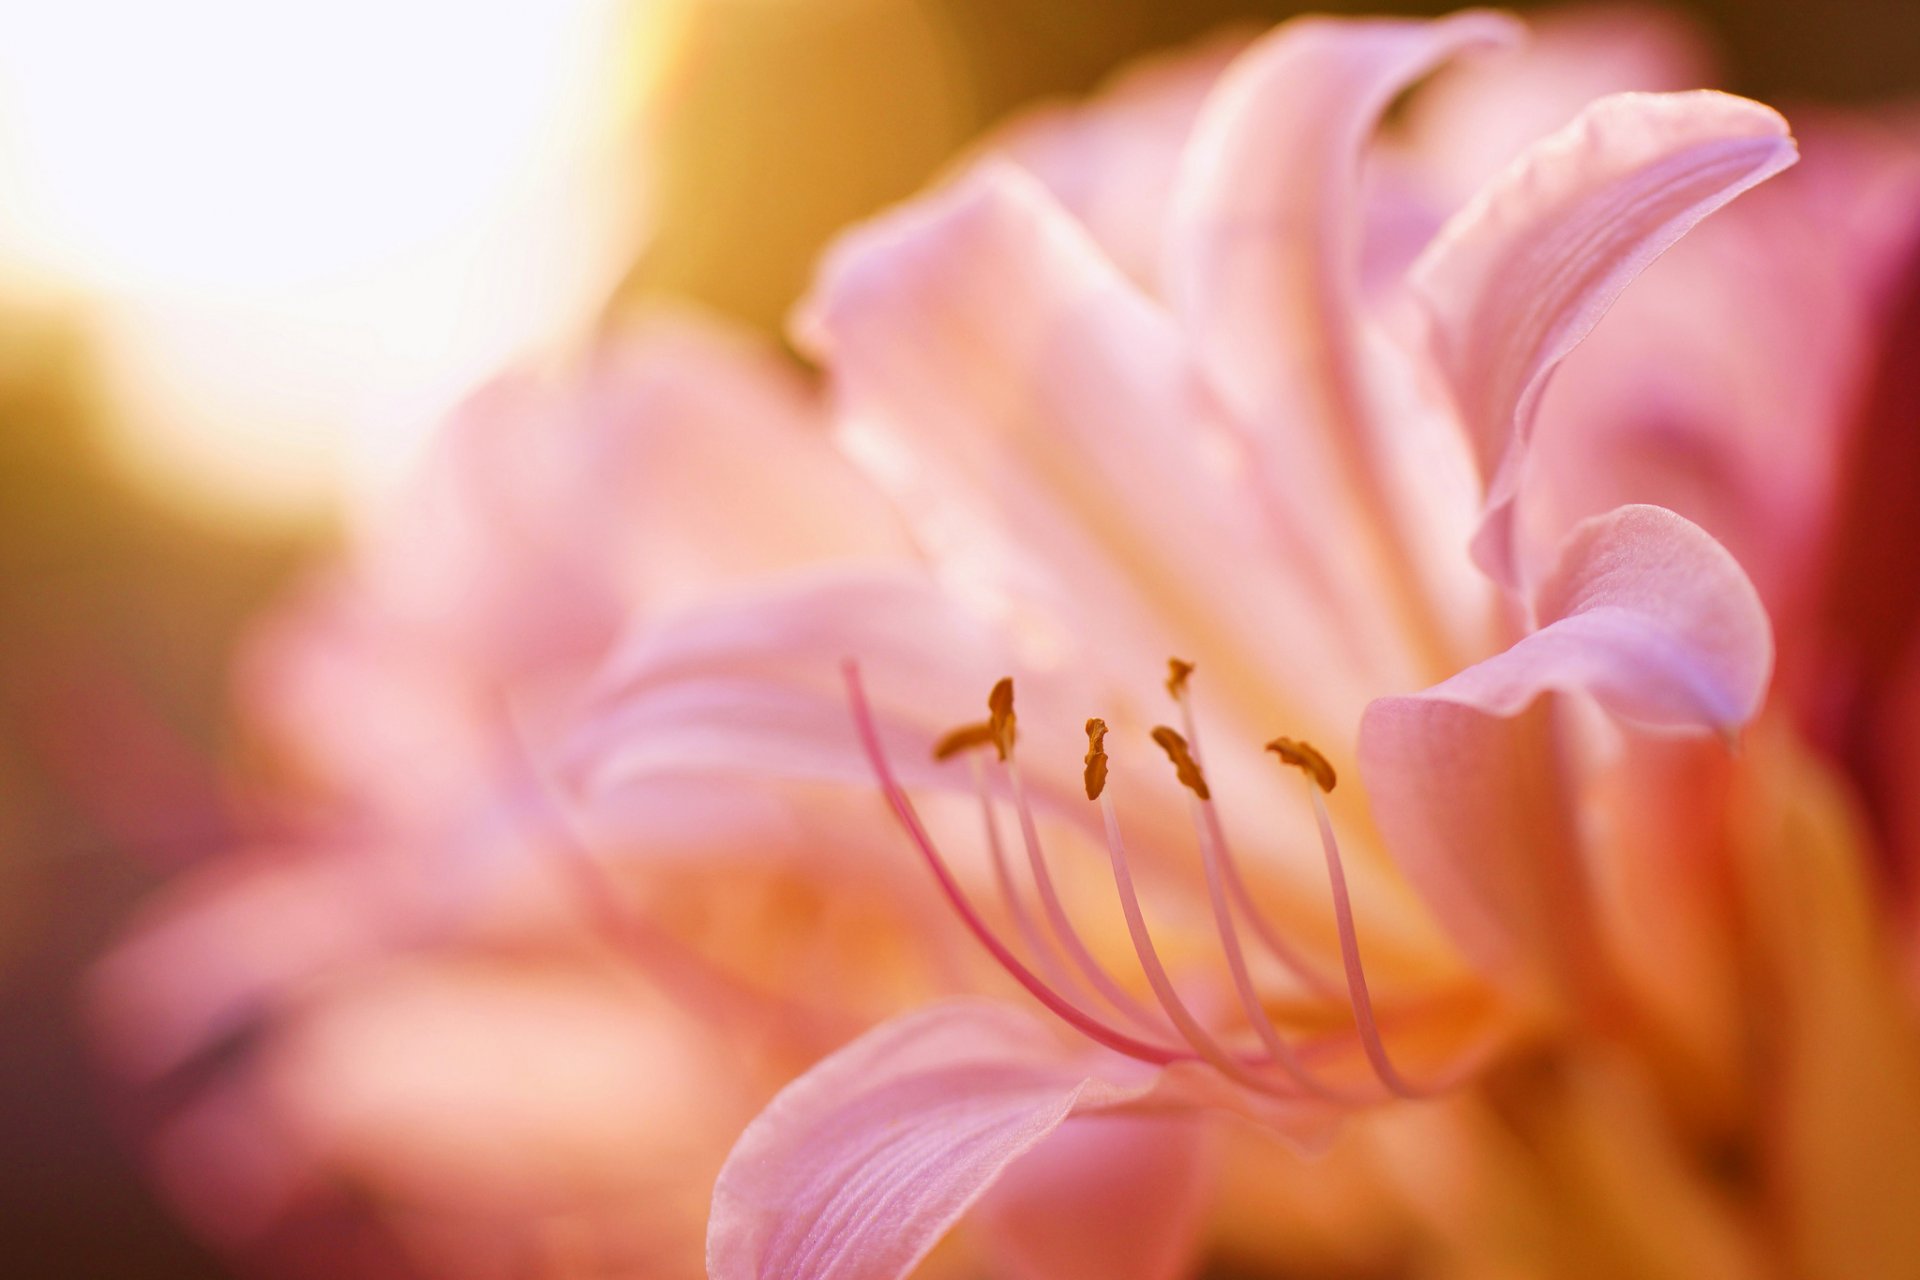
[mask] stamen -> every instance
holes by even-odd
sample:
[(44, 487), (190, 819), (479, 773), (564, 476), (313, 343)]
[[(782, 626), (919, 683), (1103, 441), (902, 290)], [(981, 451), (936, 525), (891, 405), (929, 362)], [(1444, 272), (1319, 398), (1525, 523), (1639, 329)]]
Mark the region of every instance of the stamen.
[(842, 666), (857, 734), (891, 810), (926, 861), (943, 893), (969, 930), (1002, 968), (1040, 1003), (1090, 1039), (1124, 1055), (1156, 1066), (1194, 1059), (1191, 1054), (1142, 1041), (1112, 1027), (1055, 990), (1020, 961), (974, 909), (921, 821), (886, 759), (856, 662), (849, 659)]
[(1327, 866), (1342, 957), (1358, 1035), (1372, 1068), (1385, 1087), (1403, 1098), (1427, 1097), (1429, 1091), (1414, 1086), (1402, 1076), (1386, 1053), (1373, 1007), (1359, 950), (1351, 904), (1338, 845), (1323, 794), (1310, 770), (1303, 769), (1311, 779), (1308, 790), (1315, 814)]
[(1195, 664), (1172, 656), (1169, 660), (1169, 675), (1165, 683), (1170, 696), (1179, 702), (1185, 692), (1188, 679), (1196, 669)]
[(995, 743), (994, 729), (990, 720), (960, 726), (943, 735), (933, 747), (932, 754), (935, 761), (943, 762), (956, 755)]
[(1047, 978), (1057, 986), (1070, 989), (1073, 984), (1053, 948), (1046, 943), (1015, 885), (995, 814), (986, 772), (978, 756), (970, 758), (971, 772), (981, 812), (983, 827), (996, 882), (1007, 910), (1025, 946)]
[[(1202, 780), (1198, 787), (1187, 779), (1187, 771), (1200, 778), (1184, 741), (1175, 731), (1162, 727), (1153, 731), (1153, 738), (1167, 750), (1182, 780), (1193, 789), (1192, 819), (1198, 841), (1215, 924), (1237, 996), (1247, 1022), (1266, 1048), (1271, 1062), (1311, 1094), (1330, 1100), (1350, 1103), (1369, 1100), (1336, 1088), (1317, 1078), (1278, 1033), (1255, 990), (1223, 884), (1224, 849), (1217, 840), (1218, 820), (1210, 821), (1211, 802)], [(1117, 842), (1117, 826), (1109, 831), (1110, 842)]]
[(993, 813), (990, 789), (976, 759), (973, 771), (988, 845), (1001, 894), (1030, 955), (1053, 984), (1078, 996), (1085, 993), (1078, 980), (1060, 963), (1059, 950), (1064, 950), (1099, 995), (1141, 1027), (1159, 1032), (1165, 1028), (1144, 1006), (1130, 997), (1097, 963), (1073, 927), (1055, 891), (1011, 753), (1016, 735), (1012, 679), (1007, 677), (997, 681), (989, 695), (990, 720), (960, 727), (943, 736), (934, 747), (934, 758), (941, 761), (961, 751), (992, 742), (1008, 769), (1025, 846), (1041, 902), (1059, 949), (1045, 941), (1015, 887)]
[[(1232, 854), (1219, 816), (1208, 795), (1202, 795), (1201, 816), (1206, 831), (1220, 855), (1220, 868), (1236, 908), (1272, 957), (1318, 995), (1336, 995), (1340, 988), (1287, 942), (1257, 906)], [(1196, 772), (1204, 767), (1201, 741), (1186, 682), (1195, 668), (1192, 664), (1170, 658), (1170, 665), (1179, 679), (1169, 679), (1168, 686), (1178, 705), (1186, 734), (1182, 745), (1188, 750)]]
[(1190, 751), (1187, 740), (1171, 728), (1163, 725), (1152, 728), (1151, 737), (1167, 754), (1175, 767), (1178, 781), (1190, 789), (1202, 800), (1210, 799), (1210, 792), (1202, 772)]
[(988, 700), (990, 716), (988, 723), (991, 736), (1000, 760), (1007, 761), (1011, 756), (1016, 735), (1016, 721), (1013, 709), (1013, 683), (1011, 677), (1002, 677), (991, 689)]
[[(1159, 1031), (1162, 1024), (1149, 1011), (1122, 988), (1092, 955), (1069, 918), (1055, 888), (1038, 836), (1037, 827), (1015, 756), (1009, 751), (1005, 764), (1022, 835), (1043, 913), (1054, 936), (1075, 966), (1107, 1003), (1144, 1029)], [(1010, 682), (1007, 719), (1011, 724)]]
[(1085, 729), (1089, 738), (1089, 748), (1085, 758), (1084, 782), (1088, 800), (1097, 800), (1103, 791), (1108, 773), (1108, 758), (1104, 748), (1104, 742), (1108, 729), (1104, 720), (1096, 717), (1086, 720)]
[(1324, 755), (1309, 743), (1281, 736), (1267, 743), (1265, 749), (1275, 753), (1283, 763), (1300, 769), (1309, 776), (1322, 792), (1331, 793), (1337, 782), (1335, 771)]
[(1158, 955), (1146, 925), (1133, 883), (1111, 796), (1099, 798), (1108, 841), (1112, 871), (1128, 930), (1146, 978), (1169, 1019), (1201, 1058), (1230, 1079), (1246, 1087), (1273, 1097), (1296, 1099), (1302, 1095), (1270, 1081), (1226, 1051), (1200, 1023), (1180, 997)]

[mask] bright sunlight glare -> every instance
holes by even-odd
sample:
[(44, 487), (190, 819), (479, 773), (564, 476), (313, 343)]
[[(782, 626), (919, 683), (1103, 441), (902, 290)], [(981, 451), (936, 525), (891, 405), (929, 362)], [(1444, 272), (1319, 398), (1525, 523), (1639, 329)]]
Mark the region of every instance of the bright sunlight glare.
[(640, 197), (622, 105), (627, 10), (614, 0), (525, 0), (477, 5), (426, 0), (190, 0), (159, 6), (123, 0), (65, 0), (57, 4), (0, 3), (0, 287), (72, 300), (101, 339), (120, 459), (174, 494), (251, 516), (304, 517), (400, 467), (444, 401), (541, 338), (585, 323), (635, 245)]

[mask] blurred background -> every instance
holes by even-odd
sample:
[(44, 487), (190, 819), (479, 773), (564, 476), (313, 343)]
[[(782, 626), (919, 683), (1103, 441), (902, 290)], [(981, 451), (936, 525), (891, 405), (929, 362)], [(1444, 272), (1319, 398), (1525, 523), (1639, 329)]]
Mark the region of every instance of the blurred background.
[[(0, 1251), (10, 1274), (35, 1277), (221, 1276), (145, 1191), (114, 1093), (88, 1064), (73, 986), (131, 906), (178, 867), (222, 846), (228, 821), (215, 767), (229, 736), (227, 662), (239, 628), (301, 566), (326, 553), (345, 518), (393, 483), (447, 404), (500, 364), (556, 349), (664, 295), (771, 329), (804, 285), (811, 257), (834, 229), (910, 192), (992, 121), (1041, 96), (1084, 91), (1131, 55), (1228, 23), (1271, 23), (1300, 6), (1227, 0), (524, 0), (477, 5), (418, 0), (184, 0), (174, 3), (0, 0), (0, 790)], [(1908, 0), (1705, 0), (1683, 6), (1721, 45), (1726, 86), (1776, 103), (1898, 101), (1920, 88), (1920, 10)]]

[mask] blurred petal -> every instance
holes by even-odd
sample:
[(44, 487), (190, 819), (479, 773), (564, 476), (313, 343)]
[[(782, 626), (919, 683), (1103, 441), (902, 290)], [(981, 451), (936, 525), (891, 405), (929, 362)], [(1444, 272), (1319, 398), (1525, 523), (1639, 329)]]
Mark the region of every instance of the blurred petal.
[(932, 741), (977, 709), (993, 681), (1013, 668), (1004, 643), (962, 611), (924, 575), (908, 572), (826, 572), (796, 577), (780, 587), (690, 610), (659, 626), (645, 627), (613, 655), (578, 714), (578, 727), (563, 752), (567, 772), (598, 793), (654, 777), (725, 776), (752, 785), (779, 778), (845, 782), (870, 790), (873, 775), (854, 734), (840, 668), (845, 659), (858, 659), (871, 674), (889, 750), (913, 781), (954, 778), (953, 771), (930, 770)]
[(1077, 1111), (1124, 1105), (1147, 1090), (1150, 1072), (1125, 1087), (1089, 1076), (1086, 1055), (1064, 1046), (1045, 1025), (1014, 1009), (981, 1001), (953, 1001), (904, 1016), (860, 1038), (784, 1090), (744, 1132), (715, 1185), (707, 1261), (712, 1280), (892, 1280), (907, 1273), (1000, 1175)]
[(1451, 385), (1488, 486), (1474, 557), (1494, 579), (1517, 588), (1517, 554), (1512, 542), (1512, 506), (1521, 484), (1537, 402), (1553, 369), (1594, 326), (1632, 279), (1696, 223), (1743, 191), (1793, 162), (1796, 150), (1778, 113), (1753, 102), (1705, 91), (1670, 95), (1626, 94), (1598, 101), (1568, 128), (1537, 144), (1445, 227), (1413, 270), (1412, 283), (1431, 315), (1433, 350)]
[(1735, 838), (1765, 1000), (1755, 1045), (1773, 1068), (1775, 1088), (1761, 1119), (1771, 1186), (1789, 1242), (1789, 1258), (1801, 1273), (1889, 1280), (1912, 1273), (1912, 1207), (1920, 1196), (1920, 1027), (1910, 986), (1902, 982), (1858, 814), (1828, 774), (1784, 735), (1768, 735), (1755, 744), (1756, 764), (1738, 798)]
[(1040, 180), (1065, 210), (1078, 220), (1116, 265), (1145, 291), (1160, 292), (1168, 215), (1184, 151), (1204, 102), (1226, 67), (1247, 43), (1243, 36), (1228, 34), (1204, 39), (1195, 46), (1129, 66), (1088, 103), (1047, 107), (1023, 116), (988, 139), (981, 151), (1002, 153)]
[(1625, 92), (1672, 92), (1690, 90), (1717, 81), (1705, 39), (1683, 15), (1652, 8), (1609, 4), (1529, 13), (1526, 42), (1439, 72), (1407, 106), (1405, 159), (1418, 166), (1424, 183), (1448, 212), (1461, 206), (1536, 141), (1567, 125), (1589, 104), (1600, 97)]
[(975, 1213), (986, 1241), (1008, 1280), (1166, 1280), (1189, 1273), (1211, 1188), (1211, 1136), (1195, 1117), (1098, 1116), (1062, 1128), (1008, 1168)]

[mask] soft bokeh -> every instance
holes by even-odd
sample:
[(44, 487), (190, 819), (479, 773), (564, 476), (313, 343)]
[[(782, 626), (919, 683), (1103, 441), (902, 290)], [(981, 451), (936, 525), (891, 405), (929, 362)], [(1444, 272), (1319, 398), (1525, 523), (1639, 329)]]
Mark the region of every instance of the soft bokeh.
[[(802, 975), (769, 960), (743, 974), (752, 1026), (769, 991), (870, 967), (854, 1020), (981, 977), (964, 946), (889, 976), (900, 902), (938, 908), (893, 832), (872, 822), (861, 855), (900, 872), (865, 901), (833, 899), (767, 849), (726, 893), (677, 874), (634, 891), (684, 928), (637, 941), (628, 911), (582, 917), (581, 890), (516, 881), (512, 829), (458, 833), (500, 851), (487, 885), (456, 888), (356, 806), (348, 873), (303, 860), (256, 879), (216, 856), (340, 822), (342, 795), (381, 796), (379, 820), (418, 825), (468, 758), (423, 760), (472, 726), (470, 666), (444, 660), (431, 580), (387, 582), (365, 600), (414, 602), (390, 686), (366, 675), (388, 659), (336, 607), (353, 589), (306, 588), (278, 619), (330, 617), (353, 659), (302, 684), (308, 703), (263, 710), (257, 659), (235, 689), (236, 638), (265, 605), (372, 540), (364, 512), (391, 508), (446, 408), (504, 365), (564, 387), (624, 349), (631, 317), (678, 297), (770, 331), (807, 285), (816, 253), (841, 227), (909, 194), (1007, 112), (1048, 94), (1084, 92), (1131, 57), (1227, 24), (1243, 36), (1292, 10), (1236, 0), (578, 0), (479, 7), (199, 3), (160, 9), (100, 2), (0, 9), (0, 638), (0, 1213), (0, 1247), (32, 1274), (209, 1276), (260, 1263), (230, 1227), (286, 1185), (285, 1140), (352, 1175), (326, 1188), (335, 1209), (370, 1187), (435, 1188), (470, 1214), (543, 1203), (561, 1169), (596, 1210), (553, 1214), (539, 1253), (560, 1274), (648, 1270), (632, 1188), (678, 1160), (663, 1218), (685, 1234), (727, 1143), (764, 1094), (853, 1026), (801, 1018), (785, 1039), (687, 1026), (685, 950), (777, 929), (797, 954), (837, 936)], [(1875, 198), (1801, 210), (1787, 194), (1757, 207), (1758, 237), (1816, 218), (1833, 253), (1767, 262), (1734, 230), (1657, 270), (1564, 373), (1550, 412), (1645, 415), (1630, 437), (1700, 460), (1778, 502), (1757, 520), (1650, 466), (1748, 564), (1783, 634), (1781, 687), (1821, 754), (1770, 736), (1749, 745), (1756, 766), (1787, 780), (1746, 799), (1755, 830), (1676, 882), (1652, 848), (1616, 887), (1648, 933), (1638, 976), (1675, 1045), (1662, 1074), (1735, 1185), (1752, 1177), (1752, 1153), (1727, 1138), (1724, 1065), (1740, 1034), (1702, 994), (1752, 979), (1806, 1046), (1784, 1121), (1812, 1156), (1785, 1202), (1835, 1240), (1875, 1238), (1860, 1189), (1893, 1186), (1888, 1166), (1860, 1162), (1847, 1180), (1822, 1175), (1890, 1121), (1849, 1064), (1899, 1062), (1873, 1029), (1900, 1000), (1877, 949), (1920, 894), (1920, 813), (1903, 781), (1920, 755), (1920, 665), (1911, 661), (1911, 509), (1910, 264), (1876, 256), (1905, 227)], [(1367, 1135), (1409, 1185), (1383, 1189), (1370, 1156), (1302, 1168), (1261, 1148), (1231, 1149), (1213, 1236), (1223, 1274), (1286, 1266), (1349, 1273), (1386, 1269), (1408, 1237), (1407, 1201), (1483, 1275), (1520, 1262), (1475, 1256), (1468, 1187), (1497, 1199), (1504, 1233), (1536, 1242), (1568, 1227), (1554, 1204), (1682, 1196), (1675, 1182), (1628, 1178), (1598, 1134), (1642, 1134), (1644, 1081), (1593, 1063), (1576, 1074), (1513, 1073), (1504, 1115), (1436, 1111), (1401, 1134)], [(187, 992), (247, 983), (290, 950), (372, 946), (267, 1038), (227, 1042), (163, 1089), (135, 1088), (81, 1045), (78, 978), (133, 922), (169, 911), (163, 882), (233, 888), (243, 955), (206, 954)], [(1639, 64), (1593, 53), (1562, 89), (1644, 73), (1661, 89), (1709, 80), (1778, 103), (1837, 160), (1899, 116), (1920, 59), (1920, 19), (1899, 0), (1806, 6), (1727, 1), (1694, 6), (1725, 56)], [(259, 1158), (224, 1184), (190, 1141), (154, 1141), (211, 1076), (261, 1054), (267, 1085), (200, 1116), (223, 1150)], [(294, 1221), (277, 1252), (335, 1275), (395, 1254), (352, 1206)], [(498, 1239), (418, 1213), (399, 1219), (409, 1257), (485, 1275)], [(713, 564), (680, 553), (619, 584), (616, 599), (687, 603)], [(593, 623), (505, 592), (481, 616), (513, 643)], [(619, 1087), (629, 1075), (750, 1081), (663, 1116)], [(1733, 864), (1751, 873), (1732, 941), (1699, 929)], [(290, 749), (301, 715), (359, 699), (363, 727)], [(1821, 320), (1818, 340), (1776, 332), (1729, 277)], [(1642, 388), (1607, 371), (1677, 350), (1704, 376)], [(1852, 516), (1828, 562), (1802, 564), (1832, 483)], [(641, 542), (706, 504), (688, 486), (623, 531)], [(761, 553), (724, 518), (700, 546), (742, 573)], [(538, 506), (575, 492), (542, 461), (508, 453)], [(1808, 456), (1792, 430), (1813, 418), (1856, 442), (1847, 457)], [(1286, 1188), (1283, 1231), (1262, 1231), (1273, 1202), (1240, 1203), (1247, 1186)], [(1806, 100), (1883, 104), (1873, 125), (1801, 107)], [(1461, 135), (1468, 154), (1504, 147), (1497, 110)], [(1742, 445), (1674, 426), (1727, 408)], [(1769, 366), (1716, 354), (1722, 332), (1779, 353)], [(643, 807), (627, 817), (674, 853), (693, 846)], [(505, 714), (516, 753), (540, 718), (518, 698)], [(723, 794), (692, 810), (694, 828), (743, 813)], [(512, 1110), (542, 1097), (503, 1081), (551, 1077), (553, 1110)], [(1431, 1162), (1447, 1149), (1481, 1152), (1479, 1174)], [(1687, 795), (1691, 774), (1654, 770), (1661, 791)], [(934, 908), (919, 933), (964, 943)], [(786, 796), (803, 837), (818, 807)], [(1569, 455), (1553, 463), (1575, 475), (1608, 459)], [(1460, 1135), (1529, 1132), (1532, 1148)], [(1707, 1225), (1689, 1247), (1734, 1250)], [(607, 1161), (608, 1146), (646, 1148), (649, 1159)], [(491, 1067), (449, 1077), (442, 1057)]]

